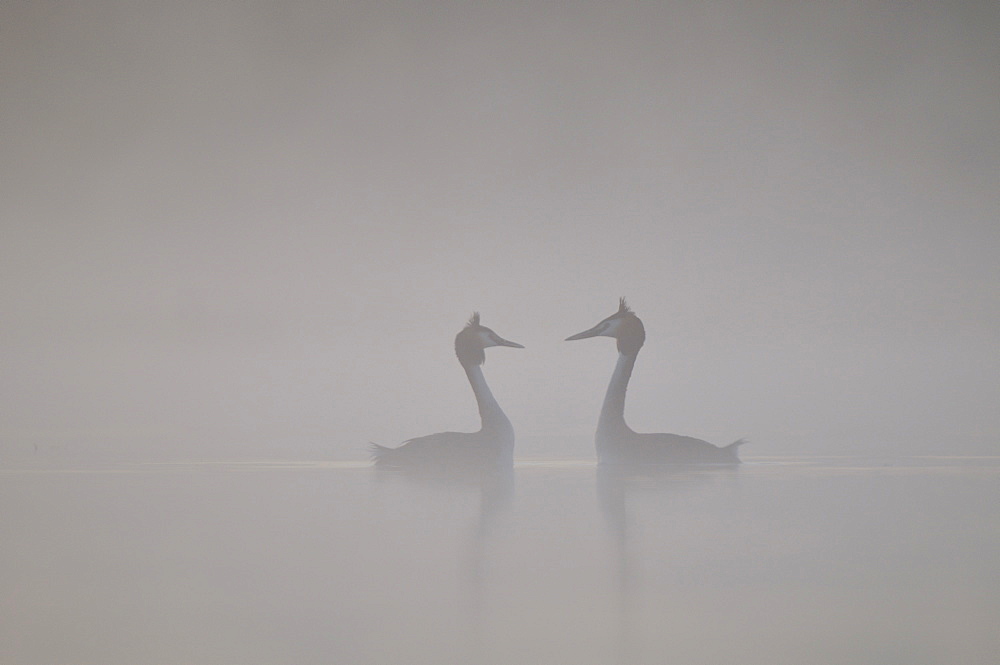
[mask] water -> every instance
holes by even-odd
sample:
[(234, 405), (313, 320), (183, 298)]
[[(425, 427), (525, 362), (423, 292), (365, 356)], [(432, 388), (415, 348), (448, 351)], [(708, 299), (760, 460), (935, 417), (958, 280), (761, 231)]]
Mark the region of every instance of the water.
[(627, 478), (602, 473), (589, 461), (520, 461), (512, 478), (487, 483), (382, 474), (359, 463), (261, 462), (135, 464), (90, 468), (0, 468), (2, 547), (0, 551), (0, 662), (25, 664), (486, 663), (993, 663), (999, 650), (1000, 458), (749, 458), (739, 469), (699, 469)]

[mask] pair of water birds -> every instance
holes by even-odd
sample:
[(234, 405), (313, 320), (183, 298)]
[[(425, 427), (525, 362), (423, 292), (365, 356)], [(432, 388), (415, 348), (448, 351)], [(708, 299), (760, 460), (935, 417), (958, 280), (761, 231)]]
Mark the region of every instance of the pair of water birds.
[[(616, 338), (619, 355), (603, 403), (595, 436), (598, 461), (602, 464), (643, 466), (661, 464), (715, 463), (739, 464), (738, 449), (743, 440), (721, 447), (693, 437), (662, 433), (637, 433), (627, 425), (624, 418), (625, 395), (637, 356), (646, 338), (643, 324), (622, 297), (617, 311), (589, 329), (569, 337), (566, 341), (602, 336)], [(467, 375), (478, 405), (483, 427), (477, 432), (443, 432), (408, 440), (395, 449), (372, 444), (372, 453), (376, 465), (402, 467), (506, 467), (513, 463), (514, 430), (486, 383), (481, 366), (485, 360), (485, 348), (498, 346), (525, 348), (519, 344), (505, 339), (481, 324), (477, 312), (455, 338), (456, 354)]]

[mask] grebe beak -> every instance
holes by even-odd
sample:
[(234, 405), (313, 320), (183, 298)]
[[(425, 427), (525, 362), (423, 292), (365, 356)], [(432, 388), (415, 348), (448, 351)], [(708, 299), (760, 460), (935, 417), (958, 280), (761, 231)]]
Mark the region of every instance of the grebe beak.
[(591, 329), (578, 333), (567, 338), (565, 341), (571, 341), (599, 336), (607, 329), (607, 323), (602, 321)]

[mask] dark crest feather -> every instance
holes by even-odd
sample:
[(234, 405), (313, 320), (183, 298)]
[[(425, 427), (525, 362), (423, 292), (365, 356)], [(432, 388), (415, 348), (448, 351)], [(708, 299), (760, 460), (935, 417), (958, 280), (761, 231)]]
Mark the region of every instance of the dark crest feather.
[(624, 296), (620, 298), (619, 309), (619, 313), (633, 313), (627, 302)]
[(485, 362), (485, 354), (484, 350), (476, 341), (476, 332), (481, 328), (479, 312), (474, 312), (464, 328), (456, 335), (455, 342), (455, 348), (456, 354), (462, 366), (480, 365)]

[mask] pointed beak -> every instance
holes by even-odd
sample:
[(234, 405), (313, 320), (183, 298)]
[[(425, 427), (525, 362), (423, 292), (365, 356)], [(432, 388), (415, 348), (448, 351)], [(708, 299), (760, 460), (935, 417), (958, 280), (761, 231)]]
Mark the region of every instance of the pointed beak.
[(592, 328), (569, 337), (564, 341), (571, 341), (599, 336), (605, 330), (605, 324), (602, 322)]
[(508, 347), (517, 348), (525, 348), (524, 346), (515, 342), (504, 339), (498, 337), (499, 345)]

